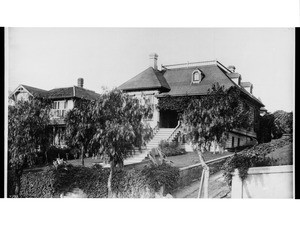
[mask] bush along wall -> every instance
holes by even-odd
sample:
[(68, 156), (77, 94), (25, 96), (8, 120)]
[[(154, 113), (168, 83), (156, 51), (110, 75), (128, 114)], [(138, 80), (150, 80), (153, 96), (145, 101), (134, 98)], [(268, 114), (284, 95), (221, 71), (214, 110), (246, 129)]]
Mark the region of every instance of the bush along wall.
[[(269, 156), (272, 152), (279, 148), (281, 148), (287, 145), (292, 145), (292, 138), (281, 138), (283, 139), (272, 140), (272, 142), (259, 144), (253, 147), (244, 150), (236, 154), (228, 159), (224, 164), (222, 168), (224, 175), (225, 179), (230, 186), (231, 184), (232, 174), (235, 169), (239, 169), (239, 176), (243, 181), (247, 176), (248, 169), (252, 167), (270, 166), (274, 166), (278, 165), (278, 161), (281, 161), (270, 157)], [(293, 163), (281, 163), (289, 165)], [(289, 160), (292, 162), (292, 159)]]
[(159, 146), (161, 150), (167, 157), (172, 156), (181, 155), (186, 153), (187, 152), (183, 149), (181, 149), (178, 143), (179, 142), (168, 142), (164, 140), (161, 140)]
[[(109, 169), (104, 169), (100, 166), (97, 165), (91, 168), (87, 167), (67, 165), (61, 165), (56, 168), (54, 167), (50, 167), (44, 171), (24, 173), (21, 180), (21, 186), (20, 197), (25, 198), (39, 198), (60, 197), (61, 194), (65, 194), (72, 191), (77, 188), (81, 189), (86, 194), (88, 198), (107, 198), (107, 181), (109, 173)], [(170, 192), (176, 188), (177, 183), (179, 176), (179, 169), (165, 164), (158, 166), (150, 165), (146, 166), (141, 170), (137, 170), (133, 169), (129, 170), (117, 170), (114, 174), (112, 183), (112, 187), (115, 197), (126, 198), (131, 198), (154, 197), (155, 192), (159, 191), (162, 186), (165, 190), (165, 194)], [(12, 188), (9, 192), (9, 197), (13, 197), (13, 191)]]

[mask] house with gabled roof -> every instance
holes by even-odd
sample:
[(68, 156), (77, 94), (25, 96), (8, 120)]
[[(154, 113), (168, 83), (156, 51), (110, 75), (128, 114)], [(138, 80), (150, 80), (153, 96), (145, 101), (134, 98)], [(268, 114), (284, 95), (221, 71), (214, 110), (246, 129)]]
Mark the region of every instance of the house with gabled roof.
[[(251, 111), (251, 116), (254, 121), (253, 127), (248, 131), (240, 129), (229, 132), (229, 137), (227, 142), (225, 148), (234, 148), (246, 145), (255, 142), (257, 137), (257, 128), (258, 130), (260, 108), (264, 107), (263, 103), (253, 95), (253, 85), (249, 82), (242, 82), (242, 78), (240, 74), (236, 72), (234, 66), (226, 67), (217, 60), (179, 64), (169, 65), (162, 65), (160, 71), (157, 66), (157, 61), (158, 55), (155, 53), (150, 54), (150, 66), (146, 69), (118, 87), (121, 90), (129, 94), (138, 98), (142, 101), (144, 100), (153, 106), (154, 111), (152, 119), (145, 119), (155, 131), (155, 136), (146, 147), (150, 149), (157, 146), (161, 140), (173, 141), (182, 130), (181, 123), (179, 117), (179, 112), (175, 110), (162, 110), (158, 109), (159, 101), (165, 97), (198, 96), (207, 95), (208, 90), (213, 84), (218, 83), (226, 89), (235, 86), (240, 89), (242, 98), (249, 104)], [(216, 146), (220, 150), (224, 148)]]
[(14, 103), (18, 101), (23, 100), (29, 101), (33, 98), (43, 98), (51, 100), (52, 104), (52, 108), (50, 112), (50, 127), (52, 127), (53, 133), (52, 144), (56, 146), (62, 147), (66, 146), (65, 135), (65, 129), (66, 127), (64, 119), (68, 111), (74, 108), (75, 103), (83, 99), (88, 100), (95, 100), (99, 98), (100, 94), (82, 87), (84, 82), (83, 78), (78, 78), (78, 84), (70, 87), (56, 88), (47, 91), (42, 89), (33, 87), (26, 85), (20, 85), (8, 96)]

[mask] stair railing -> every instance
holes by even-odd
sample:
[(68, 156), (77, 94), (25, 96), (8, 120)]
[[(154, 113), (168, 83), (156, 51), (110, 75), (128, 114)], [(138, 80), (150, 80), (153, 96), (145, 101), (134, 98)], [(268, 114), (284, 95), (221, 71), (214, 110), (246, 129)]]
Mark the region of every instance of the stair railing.
[(153, 139), (154, 137), (157, 133), (159, 130), (159, 122), (156, 123), (158, 124), (154, 127), (153, 132)]
[(170, 135), (167, 140), (167, 142), (171, 142), (172, 140), (176, 135), (179, 130), (181, 125), (181, 121), (178, 121), (178, 123), (176, 127)]

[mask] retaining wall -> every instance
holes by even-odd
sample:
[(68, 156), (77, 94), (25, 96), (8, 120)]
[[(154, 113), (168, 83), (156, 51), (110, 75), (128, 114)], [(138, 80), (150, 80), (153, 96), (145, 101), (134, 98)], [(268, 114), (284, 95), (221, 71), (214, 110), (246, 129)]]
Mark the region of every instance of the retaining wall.
[(286, 165), (284, 166), (279, 166), (257, 167), (249, 168), (247, 177), (243, 182), (240, 178), (237, 168), (233, 174), (231, 198), (277, 198), (293, 198), (293, 165)]

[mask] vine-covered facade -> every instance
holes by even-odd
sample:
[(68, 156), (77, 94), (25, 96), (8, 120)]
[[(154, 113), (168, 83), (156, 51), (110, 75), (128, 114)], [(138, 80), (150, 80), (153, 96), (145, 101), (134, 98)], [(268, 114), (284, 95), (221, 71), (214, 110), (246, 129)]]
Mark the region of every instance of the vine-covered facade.
[(150, 67), (137, 75), (120, 86), (119, 89), (141, 99), (141, 102), (147, 102), (153, 105), (154, 113), (152, 119), (147, 119), (147, 122), (154, 128), (165, 128), (177, 130), (181, 127), (181, 114), (187, 107), (191, 99), (199, 99), (207, 94), (212, 85), (217, 83), (225, 89), (229, 89), (235, 86), (240, 92), (240, 97), (250, 107), (250, 118), (253, 123), (251, 129), (236, 129), (228, 132), (228, 139), (224, 148), (233, 148), (246, 145), (255, 142), (257, 138), (257, 134), (259, 126), (259, 114), (260, 108), (264, 107), (263, 103), (253, 95), (253, 85), (249, 82), (242, 82), (242, 78), (240, 74), (236, 72), (234, 66), (226, 67), (217, 61), (211, 61), (171, 65), (162, 65), (161, 69), (158, 69), (157, 64), (158, 54), (150, 54)]

